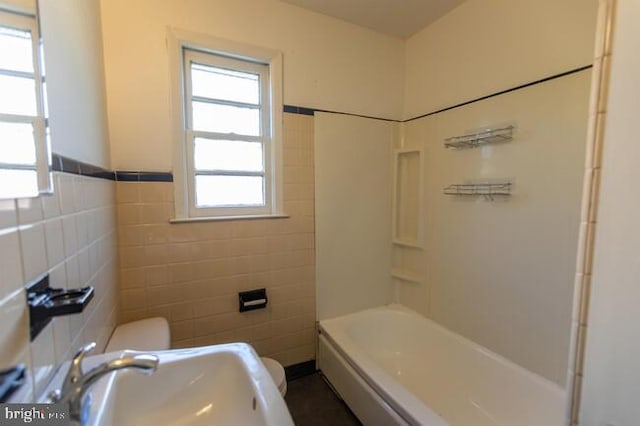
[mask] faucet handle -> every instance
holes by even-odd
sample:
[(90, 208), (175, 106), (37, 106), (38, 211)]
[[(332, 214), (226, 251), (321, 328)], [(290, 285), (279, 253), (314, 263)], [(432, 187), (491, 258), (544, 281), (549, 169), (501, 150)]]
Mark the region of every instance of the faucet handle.
[(62, 384), (62, 388), (54, 391), (49, 394), (49, 399), (53, 402), (59, 402), (68, 397), (71, 391), (83, 377), (82, 362), (87, 354), (94, 350), (96, 346), (96, 342), (92, 342), (79, 348), (73, 357), (65, 378)]

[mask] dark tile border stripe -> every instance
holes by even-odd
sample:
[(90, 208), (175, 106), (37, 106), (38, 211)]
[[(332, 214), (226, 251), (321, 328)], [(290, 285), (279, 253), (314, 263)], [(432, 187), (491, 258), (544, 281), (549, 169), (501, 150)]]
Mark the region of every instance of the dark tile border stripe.
[(129, 182), (173, 182), (173, 176), (171, 172), (148, 172), (126, 171), (115, 171), (116, 181)]
[(289, 105), (284, 105), (283, 109), (285, 113), (289, 113), (305, 115), (312, 116), (314, 115), (316, 110), (311, 108), (302, 107)]
[(116, 181), (133, 182), (173, 182), (173, 176), (171, 172), (152, 172), (130, 171), (111, 171), (101, 167), (79, 161), (54, 153), (53, 152), (51, 170), (85, 176), (99, 178)]
[(285, 372), (286, 380), (289, 381), (293, 380), (313, 374), (317, 371), (316, 366), (316, 361), (314, 360), (304, 362), (285, 367)]
[(115, 180), (115, 172), (90, 164), (81, 162), (58, 154), (52, 153), (52, 163), (51, 167), (53, 171), (56, 171), (68, 173), (85, 176), (105, 179), (110, 180)]
[(372, 116), (353, 113), (337, 111), (321, 109), (313, 108), (302, 107), (290, 105), (284, 105), (283, 111), (286, 113), (300, 114), (303, 115), (314, 116), (316, 112), (322, 112), (336, 114), (367, 118), (384, 121), (393, 122), (403, 122), (399, 120), (389, 119)]

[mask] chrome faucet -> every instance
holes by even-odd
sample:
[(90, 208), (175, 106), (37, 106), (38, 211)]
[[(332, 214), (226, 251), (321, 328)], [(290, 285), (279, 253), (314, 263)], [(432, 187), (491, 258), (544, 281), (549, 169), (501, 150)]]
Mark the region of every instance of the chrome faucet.
[(144, 354), (115, 359), (104, 363), (92, 369), (85, 374), (82, 368), (82, 362), (85, 356), (95, 348), (96, 344), (93, 342), (80, 348), (73, 358), (68, 372), (60, 390), (53, 391), (49, 396), (53, 403), (67, 403), (69, 408), (70, 424), (76, 426), (85, 425), (91, 403), (85, 397), (87, 390), (97, 381), (108, 373), (122, 369), (135, 369), (145, 374), (151, 374), (157, 369), (159, 361), (158, 357), (154, 355)]

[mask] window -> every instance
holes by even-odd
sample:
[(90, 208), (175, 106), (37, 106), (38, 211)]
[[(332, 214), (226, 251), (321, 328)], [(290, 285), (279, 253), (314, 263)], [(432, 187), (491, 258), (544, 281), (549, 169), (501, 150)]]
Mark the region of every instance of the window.
[(212, 42), (201, 44), (173, 39), (179, 51), (180, 69), (179, 90), (182, 106), (173, 105), (179, 113), (179, 137), (174, 172), (176, 191), (176, 219), (211, 217), (238, 217), (279, 215), (280, 202), (280, 125), (282, 106), (280, 100), (278, 79), (274, 74), (279, 73), (280, 65), (274, 63), (273, 54), (249, 55), (246, 47), (228, 46), (229, 42)]
[(0, 10), (0, 198), (13, 198), (37, 196), (41, 192), (49, 190), (49, 178), (47, 146), (45, 138), (44, 100), (43, 79), (40, 67), (40, 43), (35, 16), (31, 16)]

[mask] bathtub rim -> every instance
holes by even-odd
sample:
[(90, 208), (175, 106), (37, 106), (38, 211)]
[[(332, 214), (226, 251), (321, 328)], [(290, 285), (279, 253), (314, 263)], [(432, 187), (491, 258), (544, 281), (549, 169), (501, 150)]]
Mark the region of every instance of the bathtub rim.
[(409, 423), (409, 420), (401, 416), (399, 412), (373, 388), (369, 384), (359, 372), (338, 352), (336, 347), (323, 335), (319, 335), (318, 344), (318, 360), (321, 373), (331, 386), (363, 424), (380, 424), (386, 426), (392, 425), (397, 426), (418, 426), (414, 423)]
[(512, 368), (528, 377), (538, 384), (547, 388), (556, 393), (558, 397), (566, 396), (566, 390), (559, 384), (512, 361), (504, 356), (494, 352), (487, 348), (461, 335), (456, 333), (433, 320), (424, 316), (413, 310), (403, 305), (394, 303), (384, 305), (359, 311), (336, 317), (325, 319), (319, 321), (319, 329), (331, 334), (326, 325), (327, 321), (331, 325), (339, 320), (344, 321), (354, 316), (368, 312), (379, 311), (392, 311), (397, 312), (411, 316), (422, 322), (426, 323), (460, 343), (480, 353), (501, 364)]
[[(445, 419), (423, 401), (418, 398), (401, 384), (373, 362), (356, 355), (356, 359), (349, 355), (331, 336), (320, 329), (320, 335), (342, 360), (347, 366), (351, 367), (363, 382), (406, 422), (411, 425), (433, 424), (437, 426), (449, 425)], [(425, 423), (429, 420), (433, 423)], [(320, 370), (322, 365), (320, 360)]]
[(414, 395), (393, 377), (380, 367), (355, 345), (347, 334), (343, 325), (353, 317), (376, 311), (390, 311), (408, 316), (431, 327), (453, 339), (458, 343), (500, 364), (531, 381), (548, 392), (565, 406), (567, 394), (566, 390), (553, 381), (527, 369), (520, 365), (456, 333), (403, 305), (392, 303), (351, 313), (337, 317), (320, 320), (318, 324), (318, 330), (345, 361), (361, 376), (363, 380), (403, 418), (413, 424), (419, 424), (433, 414), (446, 421), (435, 409)]

